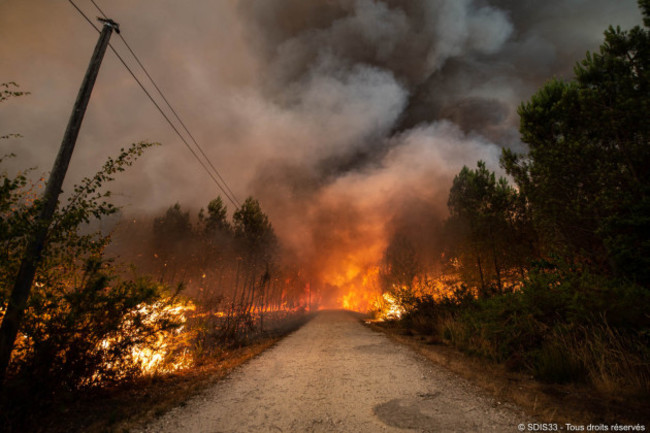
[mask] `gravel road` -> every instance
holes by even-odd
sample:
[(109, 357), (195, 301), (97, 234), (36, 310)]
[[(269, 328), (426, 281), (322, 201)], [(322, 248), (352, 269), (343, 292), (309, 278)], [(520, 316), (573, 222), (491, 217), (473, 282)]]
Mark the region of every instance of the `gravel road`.
[(363, 325), (354, 314), (342, 311), (327, 311), (321, 313), (300, 329), (284, 339), (276, 346), (239, 368), (225, 380), (164, 415), (143, 431), (159, 433), (278, 432), (493, 432), (517, 432), (517, 425), (527, 420), (517, 408), (498, 403), (464, 380)]

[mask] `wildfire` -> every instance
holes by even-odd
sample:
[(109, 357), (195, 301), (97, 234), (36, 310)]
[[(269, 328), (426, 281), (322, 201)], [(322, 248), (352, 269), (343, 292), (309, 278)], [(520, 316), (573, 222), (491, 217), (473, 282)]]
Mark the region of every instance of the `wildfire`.
[(372, 296), (371, 294), (362, 292), (353, 292), (351, 291), (344, 295), (339, 298), (338, 301), (341, 307), (348, 310), (363, 312), (367, 310), (368, 305), (370, 305)]
[(397, 286), (393, 286), (389, 292), (385, 292), (380, 296), (376, 297), (372, 305), (371, 311), (377, 321), (401, 319), (408, 309), (414, 307), (417, 300), (426, 297), (438, 302), (448, 298), (454, 299), (454, 290), (457, 286), (457, 281), (454, 276), (446, 275), (429, 276), (425, 275), (415, 278), (410, 285)]
[(178, 344), (182, 338), (178, 338), (185, 332), (187, 317), (187, 312), (196, 310), (193, 303), (182, 303), (167, 305), (160, 301), (152, 306), (141, 306), (138, 312), (146, 314), (146, 320), (152, 323), (162, 317), (183, 324), (174, 330), (170, 331), (161, 331), (156, 334), (156, 340), (153, 344), (136, 346), (132, 350), (132, 356), (135, 363), (139, 365), (143, 374), (166, 373), (189, 367), (194, 363), (192, 357), (186, 347), (177, 357), (172, 357), (173, 346)]
[(342, 275), (338, 276), (337, 286), (345, 293), (337, 298), (337, 303), (341, 308), (361, 312), (367, 312), (380, 292), (378, 281), (379, 267), (368, 267), (365, 271), (359, 268), (350, 268)]
[[(108, 369), (126, 371), (136, 367), (142, 375), (150, 375), (160, 373), (168, 373), (190, 367), (193, 363), (193, 358), (187, 347), (187, 343), (191, 336), (186, 327), (188, 312), (195, 310), (195, 305), (188, 301), (183, 302), (179, 301), (173, 302), (166, 298), (151, 305), (139, 305), (128, 315), (122, 326), (124, 334), (129, 337), (129, 330), (134, 324), (134, 320), (139, 320), (143, 325), (155, 328), (156, 324), (163, 322), (177, 323), (181, 325), (171, 329), (160, 329), (152, 333), (149, 339), (132, 346), (129, 360), (123, 365), (107, 365)], [(123, 337), (104, 339), (100, 344), (101, 350), (108, 351), (115, 345), (120, 342)]]
[(375, 310), (377, 314), (376, 320), (380, 321), (389, 320), (400, 319), (405, 312), (404, 308), (400, 305), (398, 301), (394, 296), (389, 293), (383, 293), (381, 297), (377, 297), (374, 303)]

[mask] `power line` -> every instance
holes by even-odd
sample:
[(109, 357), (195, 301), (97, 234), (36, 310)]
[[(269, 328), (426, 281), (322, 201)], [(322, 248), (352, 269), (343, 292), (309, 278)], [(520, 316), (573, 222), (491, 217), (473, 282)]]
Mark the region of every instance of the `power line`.
[[(109, 46), (113, 52), (143, 91), (184, 144), (226, 197), (236, 208), (240, 207), (239, 203), (225, 181), (218, 172), (205, 153), (194, 139), (162, 93), (145, 69), (145, 72), (176, 117), (183, 126), (186, 131), (209, 164), (224, 184), (223, 187), (210, 170), (190, 145), (152, 96), (125, 61), (122, 57), (110, 43)], [(97, 32), (101, 32), (88, 17), (72, 0), (68, 0), (69, 2)], [(92, 2), (102, 15), (105, 15), (93, 0)], [(144, 66), (136, 59), (144, 71)], [(132, 50), (129, 48), (135, 58), (136, 57)]]
[(107, 18), (107, 16), (97, 4), (94, 0), (90, 0), (91, 2), (104, 18)]
[[(183, 142), (188, 149), (201, 165), (230, 202), (237, 208), (241, 207), (225, 181), (218, 172), (205, 153), (194, 139), (196, 145), (225, 186), (221, 185), (201, 159), (191, 147), (187, 141), (165, 113), (160, 106), (154, 99), (124, 60), (111, 44), (110, 48), (148, 97), (175, 132)], [(175, 112), (149, 74), (145, 72), (172, 111)], [(69, 0), (75, 7), (93, 27), (97, 31), (99, 31), (92, 21), (70, 0)], [(93, 0), (92, 2), (102, 15), (106, 16)], [(175, 114), (180, 123), (183, 124), (177, 114)], [(185, 127), (185, 129), (192, 139), (193, 137)], [(144, 70), (144, 68), (138, 59), (138, 62)], [(136, 57), (132, 50), (130, 50), (133, 54)]]
[[(170, 103), (145, 67), (126, 40), (124, 36), (120, 33), (119, 36), (122, 41), (154, 87), (162, 98), (168, 107), (182, 126), (185, 131), (199, 150), (210, 166), (224, 185), (235, 202), (239, 203), (235, 195), (229, 187), (227, 183), (223, 178), (216, 167), (212, 163), (204, 151)], [(90, 0), (95, 7), (104, 18), (109, 18), (94, 0)]]

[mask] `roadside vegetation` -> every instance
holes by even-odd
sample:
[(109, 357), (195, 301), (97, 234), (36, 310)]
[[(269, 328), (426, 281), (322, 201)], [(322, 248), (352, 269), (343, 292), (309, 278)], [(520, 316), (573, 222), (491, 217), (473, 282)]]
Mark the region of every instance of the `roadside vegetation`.
[[(645, 26), (625, 31), (610, 27), (598, 52), (588, 54), (576, 67), (573, 81), (551, 80), (519, 108), (521, 137), (529, 153), (502, 152), (501, 164), (510, 179), (499, 178), (482, 162), (462, 169), (454, 179), (448, 198), (449, 216), (439, 229), (440, 249), (421, 250), (411, 231), (393, 233), (379, 275), (385, 295), (377, 311), (405, 328), (549, 383), (580, 383), (616, 398), (647, 400), (650, 395), (650, 120), (650, 0), (639, 0)], [(67, 422), (72, 408), (93, 415), (72, 403), (115, 394), (116, 413), (102, 414), (105, 423), (94, 431), (107, 431), (142, 408), (117, 407), (136, 389), (165, 394), (156, 384), (161, 381), (179, 397), (141, 400), (154, 412), (183, 400), (198, 386), (262, 350), (306, 319), (311, 308), (306, 281), (276, 237), (272, 225), (258, 201), (250, 197), (230, 213), (220, 196), (194, 215), (177, 203), (155, 218), (128, 218), (114, 224), (109, 234), (93, 228), (100, 219), (120, 219), (120, 210), (111, 204), (106, 184), (155, 144), (138, 142), (107, 161), (95, 176), (82, 180), (58, 207), (38, 269), (4, 384), (0, 384), (0, 426), (7, 432), (57, 430), (40, 420)], [(30, 171), (14, 174), (0, 169), (0, 321), (4, 314), (27, 241), (35, 229), (43, 180), (33, 181)], [(0, 102), (27, 95), (13, 83), (1, 83)], [(19, 137), (10, 132), (0, 140)], [(92, 428), (78, 418), (80, 428)], [(0, 156), (0, 165), (11, 156)]]
[[(108, 431), (126, 417), (144, 413), (152, 407), (166, 407), (188, 397), (196, 389), (254, 355), (307, 319), (303, 284), (296, 271), (284, 265), (283, 252), (269, 220), (256, 199), (249, 198), (229, 216), (221, 198), (216, 198), (194, 220), (177, 204), (155, 219), (134, 223), (121, 217), (120, 210), (111, 203), (107, 184), (136, 161), (154, 143), (136, 143), (106, 161), (96, 175), (82, 180), (59, 204), (41, 257), (4, 383), (0, 383), (0, 424), (5, 432), (70, 430), (76, 423), (83, 431), (95, 417), (99, 431)], [(33, 169), (15, 174), (0, 168), (0, 321), (4, 317), (13, 284), (42, 204), (43, 179), (34, 180)], [(124, 408), (119, 401), (143, 386), (155, 393), (155, 378), (164, 379), (173, 393), (167, 398), (159, 388), (159, 399), (142, 398), (133, 408)], [(25, 95), (14, 82), (0, 85), (0, 102)], [(97, 415), (83, 410), (98, 401), (116, 409), (116, 413)], [(109, 232), (100, 230), (100, 221), (112, 221)], [(13, 132), (0, 139), (21, 137)], [(1, 166), (13, 154), (0, 157)]]
[(441, 259), (436, 267), (423, 265), (422, 256), (432, 252), (415, 249), (416, 239), (397, 232), (386, 250), (382, 273), (383, 288), (401, 309), (391, 317), (402, 327), (456, 347), (469, 354), (500, 363), (548, 383), (581, 383), (616, 398), (647, 399), (650, 394), (650, 225), (650, 35), (650, 1), (639, 1), (645, 24), (626, 31), (610, 27), (598, 52), (588, 54), (576, 66), (572, 81), (551, 80), (519, 108), (521, 137), (530, 150), (522, 155), (504, 149), (500, 164), (511, 179), (499, 178), (479, 160), (475, 168), (465, 167), (455, 177), (448, 199), (449, 216), (440, 230), (443, 248), (435, 252)]

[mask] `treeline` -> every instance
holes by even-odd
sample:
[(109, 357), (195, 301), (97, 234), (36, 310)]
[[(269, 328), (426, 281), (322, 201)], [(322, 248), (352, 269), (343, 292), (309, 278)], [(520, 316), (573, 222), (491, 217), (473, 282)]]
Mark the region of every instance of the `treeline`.
[(417, 253), (404, 238), (396, 235), (386, 251), (383, 270), (385, 290), (392, 291), (407, 310), (403, 324), (474, 353), (552, 382), (585, 381), (606, 392), (629, 395), (650, 393), (650, 280), (650, 73), (650, 2), (639, 1), (645, 24), (627, 31), (610, 27), (598, 53), (589, 53), (575, 68), (575, 78), (570, 81), (551, 80), (519, 108), (521, 137), (530, 150), (525, 155), (504, 150), (500, 164), (515, 184), (490, 172), (482, 161), (474, 168), (464, 167), (454, 179), (448, 199), (449, 215), (441, 230), (442, 278), (430, 278), (418, 265)]
[(262, 331), (269, 328), (269, 322), (294, 312), (307, 310), (306, 284), (297, 269), (286, 260), (271, 223), (257, 200), (250, 197), (228, 219), (228, 210), (221, 197), (216, 197), (194, 218), (177, 203), (157, 217), (123, 221), (114, 234), (111, 253), (120, 256), (120, 260), (134, 265), (138, 273), (148, 274), (161, 283), (183, 288), (182, 292), (196, 304), (195, 318), (201, 346), (207, 348), (217, 343), (237, 344)]
[[(176, 203), (159, 217), (119, 221), (109, 234), (101, 230), (107, 220), (120, 220), (120, 210), (111, 203), (107, 183), (134, 163), (143, 152), (156, 144), (142, 142), (122, 150), (116, 158), (110, 158), (95, 175), (72, 187), (66, 199), (58, 204), (38, 265), (24, 314), (17, 318), (19, 329), (15, 344), (8, 348), (11, 358), (7, 369), (0, 374), (0, 405), (21, 410), (21, 397), (48, 400), (51, 395), (110, 385), (144, 374), (163, 373), (204, 360), (269, 333), (281, 333), (309, 309), (306, 282), (280, 245), (270, 221), (257, 200), (249, 198), (228, 217), (228, 211), (221, 198), (214, 199), (194, 219)], [(0, 169), (0, 321), (6, 320), (5, 314), (26, 247), (37, 227), (37, 218), (42, 206), (43, 179), (33, 182), (31, 170), (12, 174)], [(0, 102), (27, 95), (12, 83), (0, 83)], [(0, 135), (0, 141), (20, 135)], [(0, 156), (0, 166), (12, 156)]]

